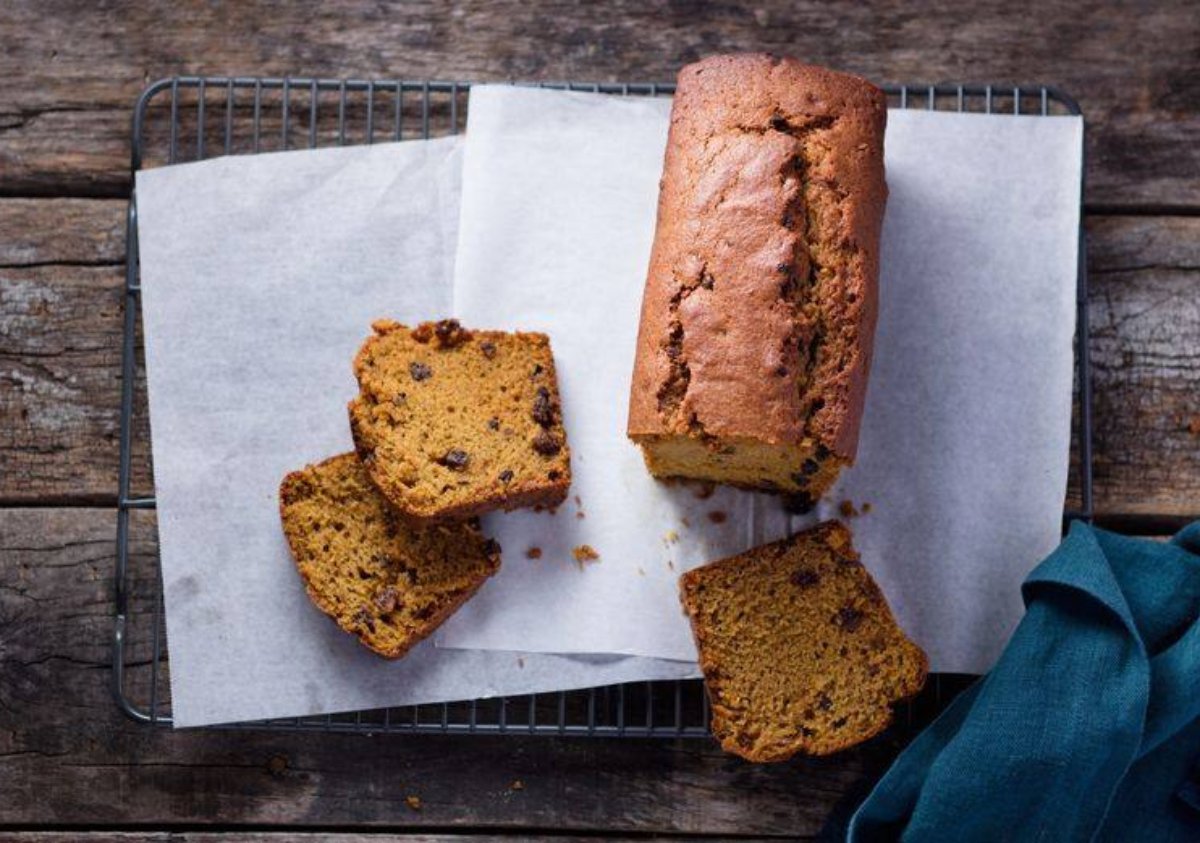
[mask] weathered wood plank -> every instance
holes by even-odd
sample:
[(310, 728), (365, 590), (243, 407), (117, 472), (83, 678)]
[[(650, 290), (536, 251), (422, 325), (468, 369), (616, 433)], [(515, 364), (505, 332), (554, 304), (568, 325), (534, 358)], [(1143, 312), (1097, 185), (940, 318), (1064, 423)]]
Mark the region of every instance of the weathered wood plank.
[(0, 267), (18, 267), (49, 263), (82, 264), (96, 265), (120, 263), (124, 261), (126, 201), (120, 200), (106, 202), (86, 199), (7, 199), (0, 202)]
[[(375, 831), (364, 833), (328, 831), (316, 832), (227, 831), (213, 832), (181, 831), (135, 831), (123, 832), (78, 830), (69, 832), (0, 831), (0, 843), (292, 843), (427, 843), (495, 843), (517, 839), (534, 843), (582, 843), (613, 838), (608, 836), (519, 834), (461, 834), (391, 833)], [(682, 843), (713, 839), (688, 835), (673, 835), (668, 839)], [(739, 841), (767, 840), (772, 838), (738, 836)]]
[[(57, 501), (92, 502), (115, 499), (119, 423), (123, 266), (57, 265), (0, 268), (0, 420), (0, 501)], [(140, 450), (134, 477), (134, 488), (145, 492), (150, 486), (148, 449)], [(139, 441), (149, 433), (144, 399), (139, 403), (138, 426)]]
[(1090, 4), (1083, 15), (1072, 2), (1048, 2), (1022, 9), (1002, 0), (965, 4), (944, 0), (913, 6), (891, 0), (871, 4), (767, 1), (751, 5), (623, 1), (598, 5), (520, 2), (414, 3), (395, 9), (367, 0), (328, 5), (310, 3), (216, 6), (196, 0), (180, 2), (59, 3), (51, 15), (35, 0), (20, 0), (0, 8), (0, 74), (10, 81), (0, 102), (0, 192), (28, 194), (119, 195), (128, 189), (128, 133), (130, 109), (138, 92), (153, 78), (182, 73), (481, 79), (668, 80), (683, 62), (717, 51), (768, 49), (891, 81), (1052, 82), (1079, 98), (1089, 119), (1089, 202), (1107, 205), (1200, 206), (1200, 147), (1193, 142), (1200, 129), (1200, 60), (1192, 46), (1200, 39), (1200, 20), (1190, 0), (1168, 0), (1149, 6), (1115, 2)]
[[(3, 263), (30, 263), (0, 268), (0, 416), (0, 501), (13, 503), (113, 501), (116, 485), (122, 266), (86, 266), (120, 259), (124, 205), (122, 201), (55, 200), (0, 200), (0, 227), (7, 221)], [(1095, 392), (1096, 496), (1098, 511), (1107, 516), (1200, 516), (1200, 404), (1196, 399), (1200, 365), (1200, 219), (1192, 217), (1093, 217), (1088, 221)], [(133, 484), (138, 493), (152, 490), (144, 399), (138, 402)]]
[[(512, 834), (433, 834), (326, 832), (252, 832), (224, 831), (216, 832), (170, 831), (98, 832), (82, 830), (69, 832), (0, 831), (0, 843), (292, 843), (426, 843), (494, 843), (516, 839)], [(552, 836), (521, 834), (518, 839), (535, 843), (580, 843), (613, 838), (578, 835)], [(684, 843), (712, 838), (672, 835), (670, 840)], [(743, 841), (764, 840), (768, 838), (738, 836)]]
[[(96, 832), (83, 830), (70, 832), (0, 832), (0, 843), (115, 843), (209, 843), (213, 841), (229, 841), (233, 843), (269, 843), (273, 841), (327, 841), (331, 843), (450, 843), (469, 840), (473, 843), (488, 843), (492, 841), (510, 839), (502, 836), (490, 835), (477, 836), (410, 834), (305, 833), (283, 832), (182, 832), (170, 831)], [(528, 838), (542, 842), (545, 837)], [(589, 839), (576, 837), (567, 840), (584, 840)]]
[[(815, 835), (833, 811), (838, 817), (885, 768), (899, 747), (895, 733), (833, 758), (754, 766), (723, 754), (710, 742), (487, 737), (365, 736), (310, 733), (174, 732), (129, 723), (117, 712), (108, 691), (114, 513), (110, 509), (0, 509), (0, 763), (0, 826), (48, 824), (187, 824), (332, 826), (376, 825), (388, 828), (594, 831), (608, 829), (642, 832)], [(143, 557), (154, 551), (152, 515), (135, 520), (133, 547), (136, 571), (152, 571)], [(153, 581), (139, 575), (133, 585), (133, 614), (145, 613)], [(405, 803), (408, 795), (421, 798), (419, 812)]]
[(1095, 395), (1095, 489), (1098, 508), (1103, 513), (1200, 517), (1200, 218), (1111, 217), (1090, 219), (1090, 311)]

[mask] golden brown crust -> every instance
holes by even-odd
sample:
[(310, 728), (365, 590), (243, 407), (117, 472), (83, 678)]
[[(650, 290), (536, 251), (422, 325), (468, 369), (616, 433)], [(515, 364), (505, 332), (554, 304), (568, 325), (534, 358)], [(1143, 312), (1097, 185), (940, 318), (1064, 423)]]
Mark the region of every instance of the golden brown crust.
[(397, 517), (374, 487), (354, 454), (342, 454), (287, 474), (280, 485), (279, 504), (281, 522), (297, 570), (314, 605), (374, 653), (389, 659), (398, 659), (437, 628), (464, 603), (500, 568), (499, 546), (481, 535), (477, 521), (425, 528), (413, 526)]
[(798, 753), (826, 755), (860, 743), (884, 731), (892, 721), (892, 704), (917, 694), (929, 670), (926, 656), (896, 625), (887, 602), (853, 550), (849, 531), (839, 522), (826, 522), (808, 531), (690, 571), (680, 578), (681, 603), (690, 619), (711, 704), (713, 733), (725, 750), (755, 762), (782, 761)]
[(879, 237), (886, 195), (882, 151), (886, 109), (885, 95), (865, 80), (790, 60), (755, 54), (712, 57), (686, 67), (679, 73), (659, 200), (657, 229), (644, 294), (630, 404), (628, 434), (635, 439), (666, 434), (722, 439), (749, 438), (775, 445), (814, 441), (842, 460), (854, 460), (876, 319)]
[(381, 492), (403, 516), (418, 525), (460, 520), (500, 509), (558, 505), (566, 498), (570, 484), (570, 451), (562, 420), (555, 366), (547, 336), (539, 333), (466, 330), (453, 320), (423, 323), (411, 329), (390, 320), (379, 320), (353, 360), (360, 393), (347, 407), (356, 451)]

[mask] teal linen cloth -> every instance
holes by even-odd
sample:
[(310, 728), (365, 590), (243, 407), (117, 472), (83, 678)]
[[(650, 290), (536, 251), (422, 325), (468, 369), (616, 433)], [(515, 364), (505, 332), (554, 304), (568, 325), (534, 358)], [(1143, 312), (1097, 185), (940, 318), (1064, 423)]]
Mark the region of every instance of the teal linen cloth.
[(1062, 544), (1030, 574), (1021, 588), (1027, 612), (992, 672), (959, 696), (938, 719), (905, 750), (851, 818), (849, 841), (1200, 841), (1200, 521), (1189, 526), (1167, 544), (1119, 536), (1076, 521)]

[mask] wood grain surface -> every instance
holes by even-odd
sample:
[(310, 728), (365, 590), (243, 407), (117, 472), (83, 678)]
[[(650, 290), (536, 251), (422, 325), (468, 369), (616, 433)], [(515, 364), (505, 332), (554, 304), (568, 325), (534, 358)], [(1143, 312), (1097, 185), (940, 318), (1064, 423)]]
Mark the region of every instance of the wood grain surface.
[[(58, 507), (0, 510), (0, 700), (0, 825), (194, 822), (260, 826), (402, 827), (740, 834), (813, 836), (838, 819), (893, 757), (899, 745), (895, 732), (837, 757), (755, 766), (725, 754), (709, 741), (414, 736), (169, 730), (132, 724), (116, 711), (109, 693), (113, 552), (112, 511)], [(136, 561), (156, 551), (152, 514), (136, 519), (132, 545), (137, 570), (152, 570)], [(131, 613), (147, 613), (153, 583), (134, 578)], [(134, 670), (145, 670), (145, 640), (135, 647)], [(931, 702), (916, 709), (923, 722), (933, 710)], [(420, 798), (419, 811), (406, 803), (409, 796)]]
[[(178, 831), (90, 832), (83, 837), (89, 843), (286, 843), (415, 843), (488, 843), (513, 839), (512, 835), (486, 832), (434, 833), (396, 833), (386, 830), (374, 829), (369, 832), (313, 831), (224, 831), (220, 832)], [(81, 837), (81, 831), (0, 831), (0, 843), (76, 843)], [(519, 839), (536, 843), (580, 843), (602, 839), (615, 839), (609, 835), (561, 834), (522, 834)], [(672, 834), (668, 836), (646, 835), (636, 839), (662, 839), (685, 843), (712, 838)], [(763, 841), (773, 839), (756, 835), (737, 835), (738, 841)]]
[[(282, 843), (286, 841), (298, 843), (469, 843), (486, 843), (513, 839), (511, 835), (487, 833), (436, 834), (402, 833), (374, 830), (370, 832), (290, 831), (281, 832), (259, 831), (206, 832), (184, 831), (93, 832), (85, 834), (87, 843)], [(75, 843), (81, 836), (80, 831), (20, 831), (0, 832), (0, 843)], [(535, 843), (575, 843), (612, 838), (572, 834), (536, 835), (521, 835), (521, 839)], [(710, 839), (691, 835), (670, 835), (669, 840), (682, 842)], [(771, 839), (758, 836), (739, 836), (738, 841), (755, 841)]]
[[(125, 212), (130, 183), (129, 119), (136, 96), (150, 81), (175, 74), (315, 75), (336, 78), (670, 80), (681, 63), (722, 50), (770, 50), (865, 74), (877, 81), (1039, 83), (1056, 85), (1079, 100), (1087, 120), (1087, 198), (1095, 402), (1095, 492), (1100, 521), (1130, 532), (1159, 535), (1200, 514), (1200, 115), (1200, 19), (1191, 0), (1140, 4), (1117, 2), (782, 2), (720, 3), (624, 0), (603, 4), (492, 2), (207, 3), (196, 0), (125, 2), (11, 0), (0, 5), (0, 242), (0, 841), (378, 840), (435, 841), (546, 833), (560, 840), (600, 836), (830, 837), (903, 743), (904, 727), (838, 757), (753, 767), (704, 742), (220, 732), (173, 732), (135, 725), (117, 712), (109, 692)], [(153, 493), (144, 406), (138, 405), (133, 482), (137, 494)], [(144, 632), (135, 635), (130, 682), (146, 684), (152, 652)], [(135, 558), (154, 552), (153, 515), (135, 516)], [(146, 613), (155, 584), (143, 565), (132, 583), (134, 612)], [(915, 706), (917, 727), (938, 708), (929, 693)]]
[(857, 3), (785, 2), (721, 3), (631, 0), (594, 4), (513, 0), (392, 5), (371, 0), (346, 0), (337, 4), (164, 2), (55, 2), (52, 14), (40, 0), (11, 0), (0, 14), (0, 73), (9, 81), (0, 101), (0, 161), (5, 191), (29, 195), (121, 195), (128, 189), (128, 113), (139, 91), (154, 78), (177, 74), (317, 75), (335, 78), (669, 80), (681, 64), (717, 50), (770, 50), (864, 74), (877, 81), (1053, 83), (1077, 97), (1096, 130), (1089, 135), (1089, 202), (1101, 205), (1182, 206), (1200, 203), (1200, 82), (1195, 71), (1200, 19), (1191, 0), (1161, 0), (1152, 4), (1047, 2), (1012, 3), (1007, 0)]

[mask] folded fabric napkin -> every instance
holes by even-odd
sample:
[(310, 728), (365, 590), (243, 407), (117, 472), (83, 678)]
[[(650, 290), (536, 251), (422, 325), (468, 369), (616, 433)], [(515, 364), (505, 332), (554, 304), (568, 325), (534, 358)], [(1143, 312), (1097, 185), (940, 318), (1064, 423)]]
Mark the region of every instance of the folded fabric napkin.
[(961, 695), (898, 759), (850, 821), (851, 841), (893, 840), (1200, 841), (1200, 579), (1200, 522), (1190, 525), (1167, 544), (1119, 536), (1076, 522), (1064, 542), (1027, 577), (1022, 589), (1027, 612), (993, 671)]

